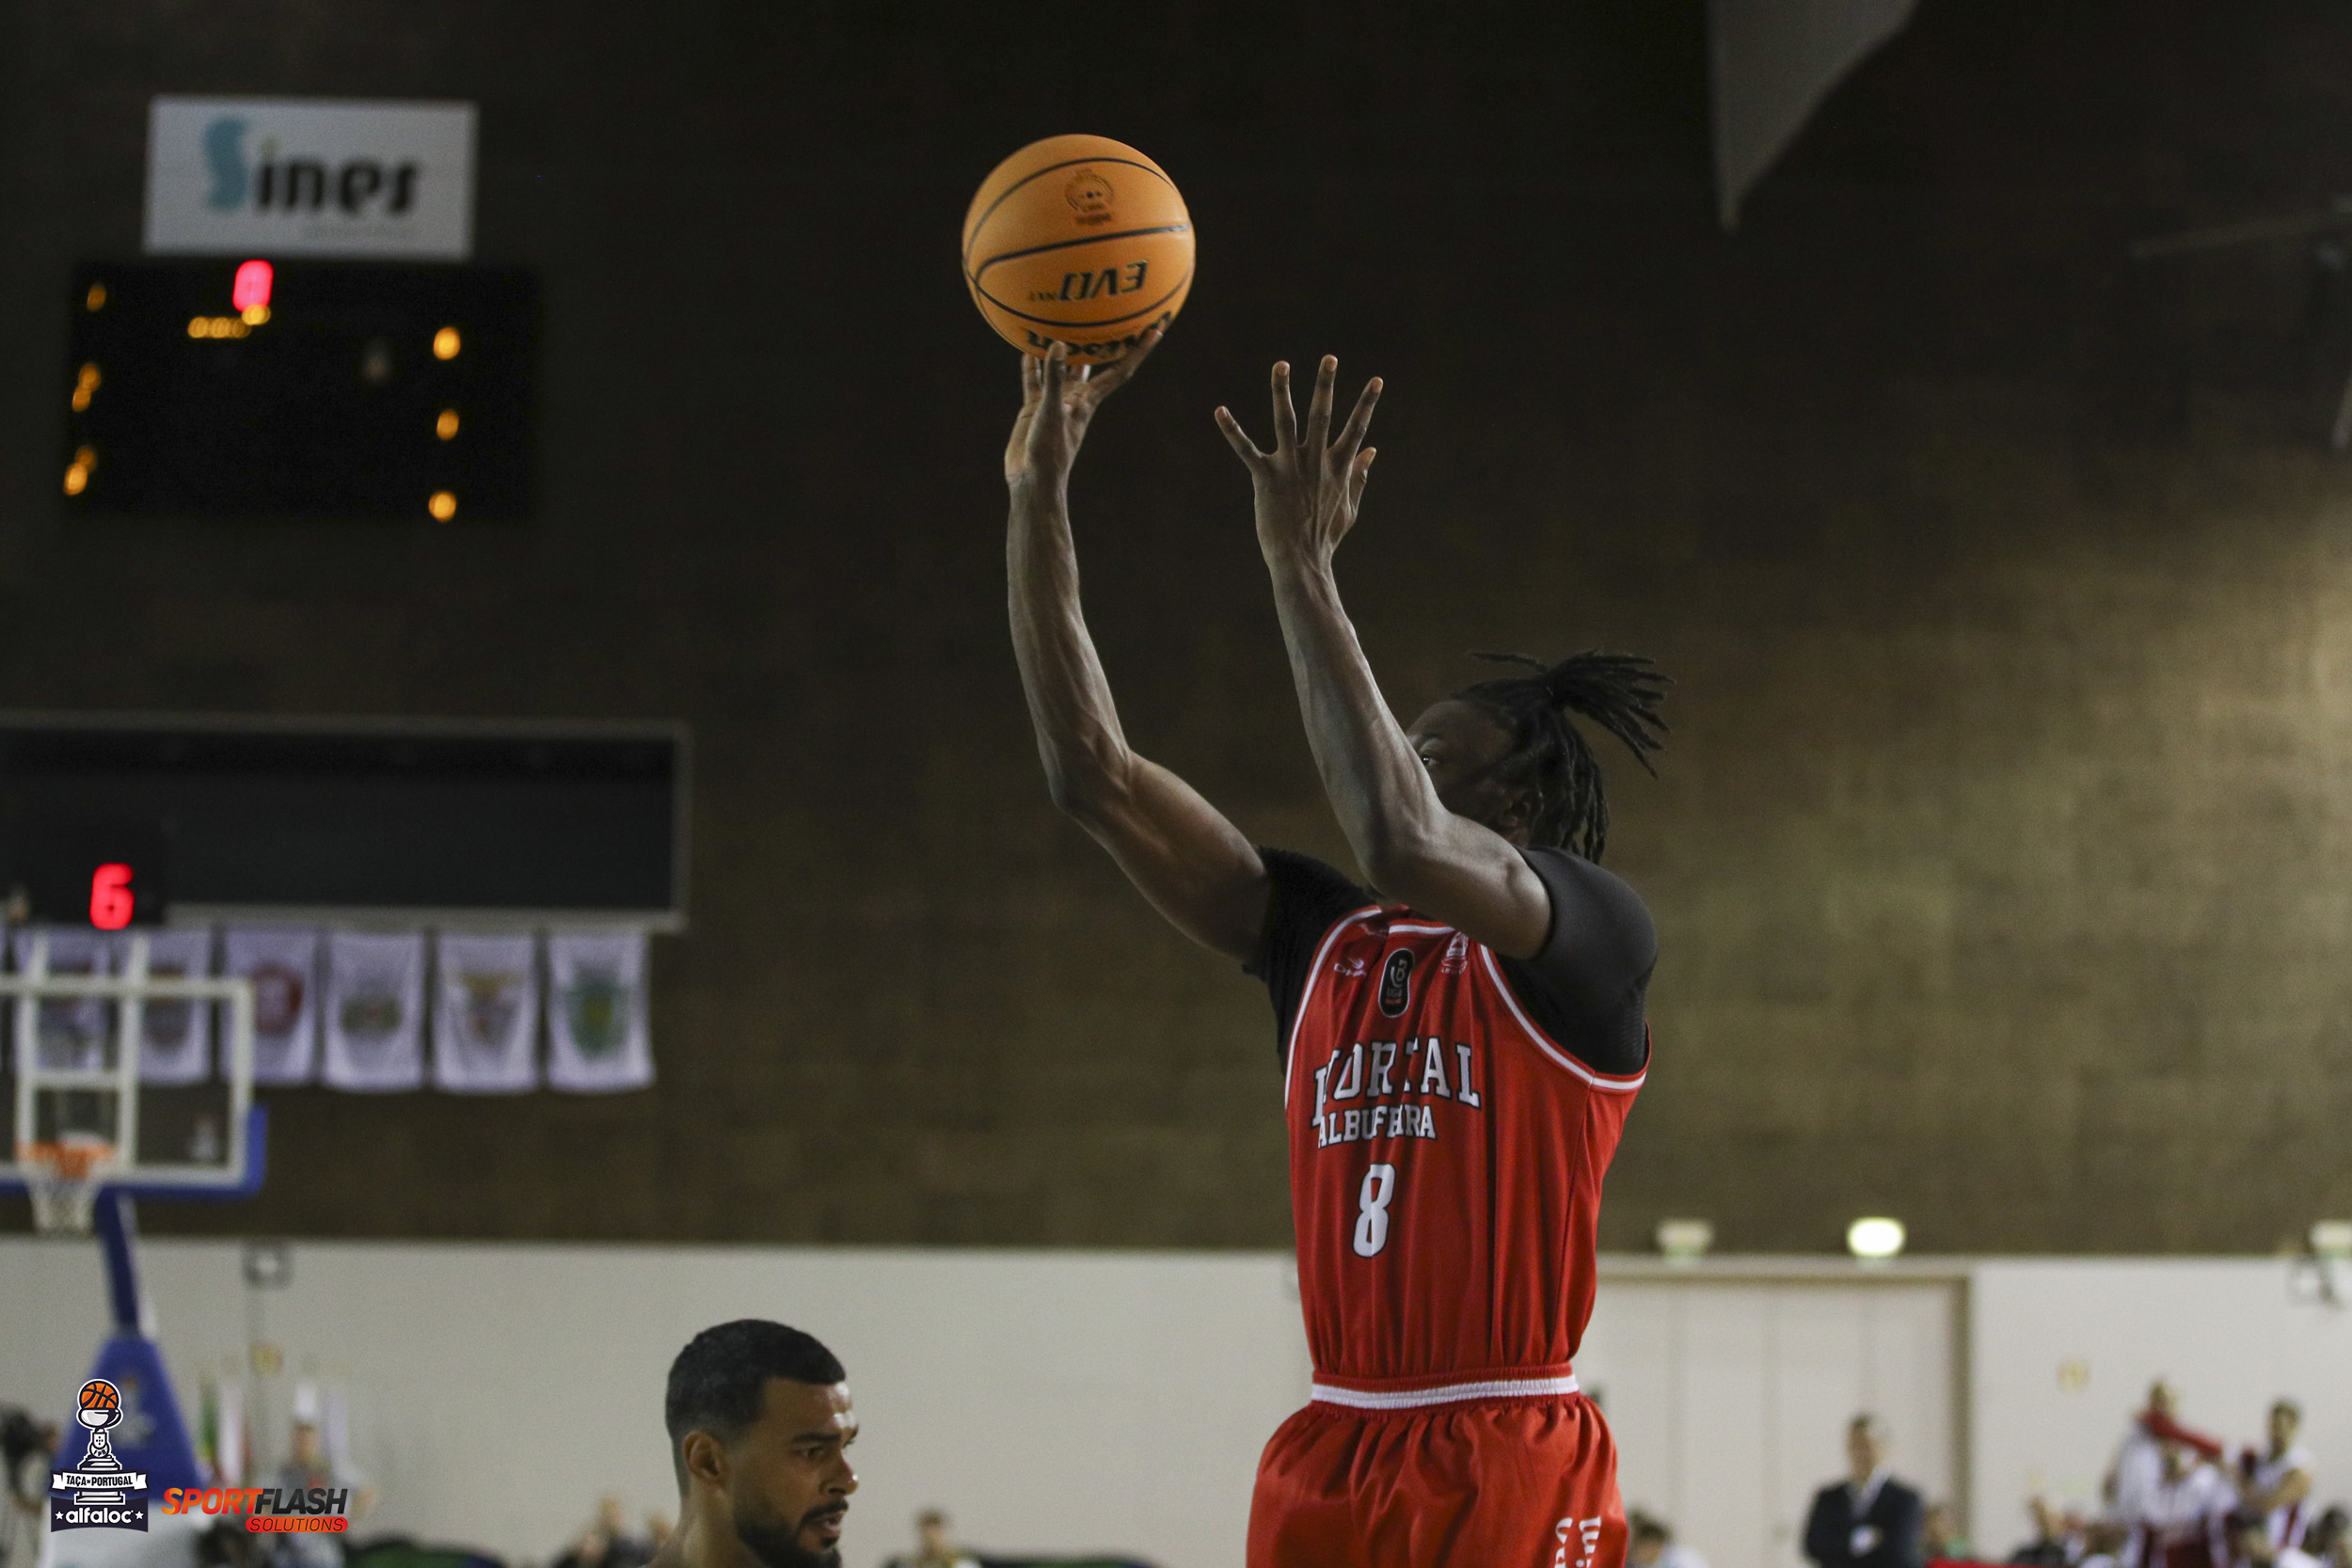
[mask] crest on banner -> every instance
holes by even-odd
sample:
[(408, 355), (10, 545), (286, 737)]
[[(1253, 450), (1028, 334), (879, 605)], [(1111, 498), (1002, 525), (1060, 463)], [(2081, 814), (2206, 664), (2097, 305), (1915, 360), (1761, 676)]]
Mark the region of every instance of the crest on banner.
[(496, 934), (441, 934), (437, 941), (437, 1008), (434, 1022), (434, 1082), (441, 1089), (458, 1092), (518, 1092), (537, 1086), (538, 1071), (535, 1055), (539, 1016), (538, 956), (535, 935), (526, 931)]
[(653, 1078), (645, 993), (646, 936), (643, 931), (551, 933), (547, 943), (551, 999), (548, 1080), (552, 1086), (581, 1092), (607, 1092), (644, 1087)]

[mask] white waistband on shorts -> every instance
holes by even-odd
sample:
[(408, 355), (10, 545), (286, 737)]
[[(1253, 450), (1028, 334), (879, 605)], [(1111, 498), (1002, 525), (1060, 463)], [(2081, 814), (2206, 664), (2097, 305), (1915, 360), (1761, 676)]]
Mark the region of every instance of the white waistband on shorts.
[(1315, 1383), (1311, 1386), (1311, 1398), (1315, 1401), (1363, 1409), (1390, 1410), (1496, 1399), (1568, 1395), (1580, 1392), (1579, 1381), (1573, 1374), (1560, 1377), (1479, 1381), (1421, 1388), (1365, 1391)]

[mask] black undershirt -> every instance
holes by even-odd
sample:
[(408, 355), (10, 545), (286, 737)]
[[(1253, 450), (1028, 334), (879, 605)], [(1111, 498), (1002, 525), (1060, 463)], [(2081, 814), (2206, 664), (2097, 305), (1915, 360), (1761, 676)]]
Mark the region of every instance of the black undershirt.
[[(1542, 950), (1527, 961), (1496, 955), (1510, 989), (1547, 1036), (1594, 1070), (1615, 1075), (1640, 1071), (1647, 1060), (1645, 993), (1658, 956), (1654, 926), (1641, 899), (1623, 879), (1564, 849), (1535, 848), (1521, 851), (1550, 895), (1551, 925)], [(1243, 968), (1267, 984), (1277, 1015), (1279, 1053), (1284, 1051), (1321, 942), (1337, 921), (1379, 900), (1334, 868), (1302, 853), (1262, 847), (1272, 892), (1258, 952)]]

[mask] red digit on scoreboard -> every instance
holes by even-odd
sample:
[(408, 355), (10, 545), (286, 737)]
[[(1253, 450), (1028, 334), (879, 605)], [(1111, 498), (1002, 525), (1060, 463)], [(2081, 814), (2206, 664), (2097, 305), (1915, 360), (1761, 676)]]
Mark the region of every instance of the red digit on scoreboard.
[(244, 261), (237, 269), (232, 281), (232, 308), (240, 312), (257, 309), (266, 309), (270, 304), (275, 271), (268, 261), (257, 259)]
[(111, 863), (97, 866), (92, 876), (89, 913), (92, 926), (103, 930), (121, 930), (130, 925), (135, 908), (135, 895), (132, 888), (133, 869), (126, 863)]

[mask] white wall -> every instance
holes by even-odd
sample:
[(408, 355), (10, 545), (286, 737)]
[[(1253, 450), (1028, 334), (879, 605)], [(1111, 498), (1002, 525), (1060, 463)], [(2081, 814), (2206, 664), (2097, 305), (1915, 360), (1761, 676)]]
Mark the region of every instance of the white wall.
[[(1255, 1459), (1276, 1424), (1305, 1401), (1310, 1372), (1286, 1258), (1265, 1255), (1133, 1255), (297, 1243), (291, 1288), (261, 1295), (263, 1337), (283, 1346), (289, 1378), (312, 1370), (352, 1389), (354, 1456), (383, 1490), (375, 1526), (544, 1561), (582, 1526), (599, 1490), (617, 1490), (635, 1509), (675, 1511), (660, 1415), (668, 1362), (695, 1330), (736, 1316), (771, 1316), (817, 1333), (846, 1363), (864, 1431), (856, 1450), (863, 1478), (845, 1547), (851, 1562), (874, 1561), (911, 1544), (914, 1512), (945, 1505), (975, 1543), (1007, 1548), (1124, 1549), (1175, 1568), (1225, 1568), (1240, 1561)], [(104, 1291), (94, 1244), (0, 1240), (0, 1399), (62, 1412), (104, 1327)], [(243, 1354), (248, 1306), (236, 1243), (148, 1241), (142, 1258), (164, 1348), (192, 1420), (196, 1375)]]
[(1580, 1380), (1601, 1401), (1620, 1448), (1619, 1480), (1627, 1503), (1673, 1522), (1678, 1542), (1696, 1550), (1713, 1568), (1801, 1568), (1803, 1526), (1813, 1491), (1846, 1473), (1845, 1429), (1857, 1412), (1871, 1410), (1892, 1433), (1896, 1470), (1932, 1499), (1953, 1496), (1961, 1455), (1957, 1418), (1960, 1282), (1905, 1278), (1743, 1278), (1722, 1275), (1608, 1280), (1578, 1363)]

